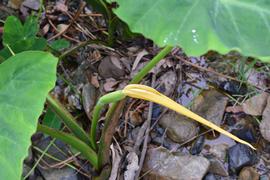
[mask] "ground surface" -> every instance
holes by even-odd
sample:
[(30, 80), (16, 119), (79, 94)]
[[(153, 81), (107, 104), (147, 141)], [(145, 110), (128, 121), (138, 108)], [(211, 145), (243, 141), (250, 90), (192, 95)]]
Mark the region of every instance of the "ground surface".
[[(247, 66), (254, 61), (250, 58), (244, 58), (235, 52), (224, 56), (211, 52), (201, 57), (186, 57), (180, 48), (176, 48), (143, 79), (142, 83), (151, 86), (202, 116), (211, 120), (237, 136), (251, 143), (256, 147), (257, 151), (252, 150), (204, 127), (185, 117), (177, 114), (158, 105), (143, 101), (129, 99), (122, 112), (111, 146), (111, 157), (113, 168), (111, 179), (154, 179), (238, 179), (270, 179), (270, 173), (270, 135), (267, 129), (270, 115), (270, 65), (258, 62), (253, 66)], [(138, 35), (132, 38), (127, 39), (119, 32), (115, 32), (115, 41), (113, 45), (105, 44), (108, 35), (106, 22), (100, 13), (93, 11), (91, 7), (79, 1), (45, 1), (44, 10), (40, 24), (40, 35), (51, 41), (55, 39), (63, 38), (71, 42), (71, 47), (61, 50), (63, 54), (89, 40), (98, 40), (99, 42), (85, 44), (73, 52), (68, 54), (59, 64), (57, 84), (52, 93), (77, 119), (80, 124), (87, 130), (90, 124), (91, 114), (95, 103), (101, 95), (123, 88), (136, 73), (153, 57), (161, 50), (152, 42)], [(24, 176), (33, 169), (27, 179), (67, 179), (71, 180), (82, 179), (90, 179), (93, 173), (89, 164), (74, 150), (60, 141), (54, 141), (49, 137), (37, 132), (32, 138), (33, 144), (24, 165)], [(37, 8), (34, 0), (27, 0), (19, 8), (7, 6), (8, 1), (3, 1), (0, 5), (0, 18), (4, 21), (7, 16), (12, 14), (24, 19), (28, 16), (30, 11)], [(105, 114), (103, 112), (99, 127), (102, 128)]]

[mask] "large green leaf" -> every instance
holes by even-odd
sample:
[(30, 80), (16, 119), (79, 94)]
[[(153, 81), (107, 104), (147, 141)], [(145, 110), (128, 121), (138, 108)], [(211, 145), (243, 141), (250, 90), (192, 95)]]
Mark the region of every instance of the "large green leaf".
[(20, 179), (22, 171), (22, 162), (28, 153), (28, 148), (31, 144), (30, 137), (36, 130), (38, 118), (42, 111), (47, 94), (54, 86), (56, 78), (56, 70), (57, 60), (55, 57), (48, 53), (36, 51), (26, 51), (10, 58), (1, 64), (0, 65), (0, 145), (0, 179), (11, 179), (13, 180)]
[(257, 57), (263, 59), (270, 57), (270, 4), (269, 0), (181, 0), (106, 0), (109, 2), (117, 2), (119, 6), (114, 12), (129, 25), (132, 31), (141, 33), (152, 40), (160, 46), (171, 45), (177, 45), (183, 48), (188, 55), (197, 56), (204, 54), (209, 50), (215, 50), (221, 53), (226, 53), (232, 50), (237, 50), (244, 55)]

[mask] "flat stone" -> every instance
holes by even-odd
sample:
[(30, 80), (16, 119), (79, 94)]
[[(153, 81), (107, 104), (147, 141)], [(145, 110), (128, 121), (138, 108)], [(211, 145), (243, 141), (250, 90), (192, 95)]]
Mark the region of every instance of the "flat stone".
[(78, 172), (76, 170), (66, 167), (65, 168), (59, 169), (47, 169), (47, 170), (40, 168), (39, 169), (43, 176), (46, 180), (78, 180), (78, 175), (77, 177)]
[(209, 89), (211, 90), (204, 90), (200, 95), (196, 97), (192, 106), (192, 110), (199, 115), (212, 122), (216, 124), (217, 125), (221, 125), (221, 124), (225, 110), (228, 100), (228, 99), (226, 96), (219, 92), (214, 89)]
[(148, 149), (145, 161), (143, 168), (143, 172), (150, 172), (146, 176), (146, 180), (157, 180), (155, 179), (164, 180), (179, 180), (202, 179), (207, 172), (210, 164), (208, 160), (201, 156), (184, 155), (180, 155), (176, 153), (172, 153), (164, 148), (152, 148)]
[(252, 97), (244, 102), (243, 105), (243, 109), (246, 114), (248, 114), (256, 116), (261, 116), (266, 106), (267, 102), (267, 98), (269, 97), (269, 93), (264, 93), (266, 92), (262, 93)]
[(165, 115), (163, 115), (159, 122), (160, 125), (165, 129), (167, 129), (167, 131), (166, 131), (169, 138), (176, 142), (181, 143), (186, 141), (192, 138), (196, 135), (198, 131), (197, 128), (197, 124), (192, 120), (184, 116), (178, 114), (172, 111), (168, 111)]

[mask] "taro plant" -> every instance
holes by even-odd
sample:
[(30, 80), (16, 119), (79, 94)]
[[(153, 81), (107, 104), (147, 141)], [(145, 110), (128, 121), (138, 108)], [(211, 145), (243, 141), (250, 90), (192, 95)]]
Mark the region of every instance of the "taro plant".
[(11, 57), (1, 64), (0, 65), (0, 73), (1, 71), (0, 82), (0, 141), (1, 145), (0, 152), (0, 164), (2, 168), (0, 170), (0, 179), (20, 179), (22, 171), (22, 162), (28, 153), (28, 149), (31, 144), (30, 138), (36, 130), (37, 122), (39, 116), (43, 111), (45, 99), (49, 92), (54, 86), (56, 78), (56, 71), (57, 59), (50, 54), (45, 52), (35, 51), (25, 51)]
[[(166, 47), (149, 62), (131, 81), (131, 83), (122, 90), (110, 93), (100, 98), (94, 109), (90, 133), (83, 130), (68, 111), (55, 99), (47, 93), (53, 88), (56, 78), (57, 59), (49, 53), (38, 51), (24, 51), (29, 49), (16, 50), (16, 46), (12, 44), (19, 39), (23, 41), (28, 39), (27, 34), (36, 35), (37, 30), (29, 30), (21, 25), (14, 21), (14, 26), (18, 26), (22, 32), (27, 32), (22, 36), (18, 35), (14, 30), (9, 28), (7, 20), (4, 29), (4, 54), (10, 53), (8, 56), (1, 55), (6, 59), (0, 66), (0, 122), (1, 126), (0, 137), (1, 146), (0, 151), (0, 164), (4, 167), (0, 169), (0, 179), (20, 179), (22, 168), (22, 161), (26, 157), (31, 135), (37, 130), (48, 134), (65, 142), (81, 152), (84, 157), (91, 163), (96, 172), (101, 173), (99, 179), (107, 179), (109, 171), (103, 169), (108, 160), (106, 153), (111, 142), (114, 127), (117, 123), (119, 112), (124, 103), (123, 98), (130, 97), (151, 101), (165, 106), (175, 111), (191, 118), (252, 148), (253, 146), (199, 116), (148, 86), (138, 84), (156, 64), (170, 52), (174, 46), (180, 46), (188, 55), (199, 56), (210, 50), (215, 50), (221, 53), (226, 53), (232, 50), (239, 50), (243, 55), (256, 57), (266, 61), (270, 52), (266, 49), (270, 43), (269, 35), (270, 31), (270, 18), (269, 3), (262, 1), (257, 2), (240, 0), (207, 0), (203, 1), (197, 0), (173, 0), (169, 1), (163, 0), (156, 1), (152, 0), (145, 1), (141, 0), (136, 1), (128, 0), (115, 0), (119, 5), (114, 11), (123, 21), (127, 22), (133, 32), (141, 33), (154, 41), (158, 45)], [(68, 128), (70, 133), (60, 131), (38, 123), (38, 118), (42, 111), (46, 96), (49, 106), (60, 118)], [(105, 124), (99, 144), (97, 143), (96, 134), (98, 120), (103, 106), (112, 102), (112, 105), (107, 112)]]
[(69, 42), (65, 40), (62, 39), (56, 40), (50, 43), (51, 44), (47, 43), (46, 39), (42, 37), (38, 37), (37, 35), (39, 30), (38, 18), (37, 17), (32, 15), (32, 16), (27, 17), (27, 18), (24, 24), (22, 24), (18, 18), (14, 16), (10, 16), (6, 19), (4, 27), (3, 40), (4, 50), (3, 48), (0, 52), (0, 62), (12, 56), (12, 53), (18, 53), (29, 50), (38, 50), (42, 51), (49, 48), (50, 49), (54, 52), (60, 50), (60, 49), (69, 47)]

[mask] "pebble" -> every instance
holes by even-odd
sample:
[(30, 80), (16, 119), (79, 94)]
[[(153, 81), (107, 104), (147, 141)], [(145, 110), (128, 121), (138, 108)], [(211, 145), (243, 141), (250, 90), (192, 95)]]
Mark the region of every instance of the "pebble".
[(245, 95), (247, 92), (247, 87), (245, 85), (238, 83), (240, 82), (234, 81), (226, 81), (224, 82), (223, 82), (220, 84), (220, 88), (229, 93), (229, 94), (236, 95)]
[(211, 146), (209, 150), (209, 153), (213, 155), (220, 160), (224, 161), (226, 156), (226, 152), (229, 147), (229, 145), (224, 143), (220, 143), (222, 144), (216, 144)]
[(242, 169), (239, 175), (239, 180), (259, 180), (260, 178), (260, 177), (257, 171), (252, 167), (246, 167)]
[(217, 180), (217, 179), (214, 174), (210, 173), (209, 173), (202, 179), (205, 180)]
[(190, 152), (192, 155), (196, 155), (200, 153), (202, 150), (204, 145), (205, 139), (205, 137), (203, 136), (199, 136), (195, 141), (190, 150)]
[(240, 172), (241, 169), (246, 166), (250, 166), (255, 164), (256, 162), (257, 156), (255, 152), (252, 149), (245, 145), (241, 144), (236, 144), (228, 149), (228, 160), (230, 172), (234, 174)]
[(221, 93), (214, 89), (209, 89), (211, 90), (204, 90), (200, 95), (196, 97), (191, 108), (193, 112), (194, 112), (208, 120), (214, 123), (219, 126), (221, 123), (222, 122), (226, 106), (228, 101), (228, 97), (227, 97)]
[(244, 140), (250, 143), (254, 143), (257, 142), (256, 133), (254, 127), (254, 125), (250, 123), (247, 122), (239, 128), (237, 129), (232, 130), (231, 133), (243, 140)]
[(268, 93), (262, 93), (252, 97), (244, 102), (243, 105), (243, 109), (246, 114), (257, 116), (261, 116), (264, 110), (267, 103), (267, 99), (269, 95)]
[(159, 122), (160, 125), (165, 129), (167, 129), (167, 136), (174, 141), (180, 143), (184, 142), (192, 138), (196, 135), (198, 131), (197, 128), (197, 124), (193, 121), (186, 117), (178, 114), (172, 111), (168, 111), (165, 115), (163, 115)]
[(209, 156), (207, 157), (210, 163), (210, 166), (208, 172), (210, 172), (210, 173), (226, 177), (229, 176), (227, 169), (224, 167), (224, 163), (223, 163), (219, 160), (213, 157)]

